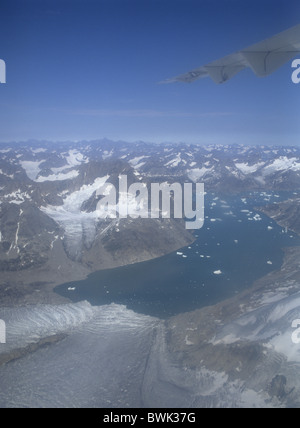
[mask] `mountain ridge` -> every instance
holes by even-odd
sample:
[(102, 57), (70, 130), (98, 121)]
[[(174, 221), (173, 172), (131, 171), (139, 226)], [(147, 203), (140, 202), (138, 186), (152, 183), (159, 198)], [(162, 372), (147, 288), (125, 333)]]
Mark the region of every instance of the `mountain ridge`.
[[(105, 180), (117, 186), (119, 175), (126, 174), (129, 185), (135, 182), (151, 183), (156, 182), (195, 182), (204, 182), (206, 192), (232, 193), (261, 190), (297, 192), (300, 184), (300, 147), (277, 147), (232, 145), (224, 146), (215, 145), (203, 146), (188, 144), (164, 144), (114, 142), (106, 139), (88, 142), (68, 142), (63, 143), (31, 141), (24, 143), (1, 144), (0, 153), (0, 256), (1, 286), (6, 290), (16, 287), (14, 274), (20, 287), (29, 290), (28, 284), (49, 282), (55, 285), (70, 281), (75, 277), (82, 278), (94, 271), (138, 262), (161, 256), (190, 244), (194, 239), (193, 234), (185, 230), (184, 221), (171, 219), (107, 219), (100, 222), (96, 214), (97, 200), (96, 191)], [(35, 289), (35, 295), (45, 289), (44, 285)], [(11, 294), (0, 293), (3, 301)]]

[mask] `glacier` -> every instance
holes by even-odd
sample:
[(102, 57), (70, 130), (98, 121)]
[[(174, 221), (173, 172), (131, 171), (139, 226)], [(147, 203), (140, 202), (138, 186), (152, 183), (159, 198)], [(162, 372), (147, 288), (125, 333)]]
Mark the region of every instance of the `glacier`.
[[(216, 335), (207, 337), (202, 344), (197, 344), (193, 335), (197, 334), (197, 327), (191, 326), (197, 312), (174, 317), (172, 327), (166, 321), (134, 312), (121, 305), (92, 306), (87, 302), (57, 305), (42, 305), (0, 309), (0, 318), (6, 321), (7, 329), (7, 345), (0, 345), (0, 362), (2, 356), (35, 343), (36, 349), (25, 352), (22, 356), (0, 365), (0, 408), (23, 407), (126, 407), (130, 408), (137, 407), (271, 407), (300, 406), (299, 396), (300, 388), (300, 346), (293, 343), (291, 339), (293, 319), (300, 318), (300, 293), (289, 294), (288, 290), (254, 295), (250, 305), (243, 307), (241, 314), (228, 322), (214, 320), (219, 329)], [(235, 376), (224, 368), (217, 370), (209, 369), (209, 360), (213, 354), (223, 349), (225, 362), (228, 346), (247, 344), (250, 355), (260, 345), (263, 350), (262, 357), (257, 361), (248, 361), (249, 367), (245, 368), (243, 359), (236, 363)], [(271, 382), (279, 374), (287, 379), (287, 402), (268, 393)], [(196, 352), (203, 344), (211, 349), (204, 360), (195, 367), (185, 362), (185, 352)], [(169, 334), (178, 335), (177, 345), (181, 350), (180, 355), (170, 347)], [(63, 334), (58, 340), (45, 346), (38, 346), (40, 339)], [(183, 319), (188, 320), (189, 328), (184, 329)], [(183, 329), (182, 344), (178, 332)], [(222, 351), (219, 358), (222, 367)]]

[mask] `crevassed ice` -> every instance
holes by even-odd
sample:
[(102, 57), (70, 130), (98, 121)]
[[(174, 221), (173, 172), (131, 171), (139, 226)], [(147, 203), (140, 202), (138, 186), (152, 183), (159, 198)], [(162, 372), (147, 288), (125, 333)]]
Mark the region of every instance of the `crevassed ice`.
[(82, 245), (90, 246), (95, 238), (96, 234), (96, 224), (99, 219), (99, 214), (97, 210), (92, 212), (86, 212), (81, 210), (82, 204), (89, 199), (90, 199), (94, 192), (95, 192), (104, 185), (109, 177), (109, 175), (97, 178), (92, 184), (84, 185), (78, 190), (66, 196), (63, 201), (63, 205), (57, 206), (48, 205), (45, 207), (41, 207), (41, 210), (59, 224), (65, 230), (67, 250), (71, 256), (78, 257), (81, 251)]

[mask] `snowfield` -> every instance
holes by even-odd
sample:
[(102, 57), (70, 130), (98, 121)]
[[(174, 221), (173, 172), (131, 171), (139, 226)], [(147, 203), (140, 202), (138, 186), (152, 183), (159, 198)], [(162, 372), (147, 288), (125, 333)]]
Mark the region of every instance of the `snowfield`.
[(63, 205), (57, 206), (48, 205), (41, 207), (41, 211), (45, 213), (62, 227), (65, 232), (65, 242), (69, 253), (75, 257), (80, 253), (83, 243), (87, 245), (91, 245), (95, 239), (96, 235), (96, 225), (100, 218), (97, 210), (87, 212), (82, 210), (82, 205), (90, 199), (93, 195), (98, 190), (105, 184), (109, 177), (108, 175), (106, 176), (97, 178), (92, 184), (84, 185), (78, 190), (64, 196)]

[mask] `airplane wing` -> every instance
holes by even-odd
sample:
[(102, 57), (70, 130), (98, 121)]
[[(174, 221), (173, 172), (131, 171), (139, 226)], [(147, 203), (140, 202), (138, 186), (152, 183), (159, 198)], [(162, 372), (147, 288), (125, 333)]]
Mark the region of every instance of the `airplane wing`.
[(160, 83), (166, 83), (181, 82), (190, 83), (204, 77), (209, 77), (217, 84), (223, 83), (227, 81), (240, 71), (248, 67), (259, 77), (263, 77), (272, 73), (285, 63), (296, 56), (300, 51), (300, 23), (298, 25), (258, 43), (205, 65), (173, 78), (166, 80)]

